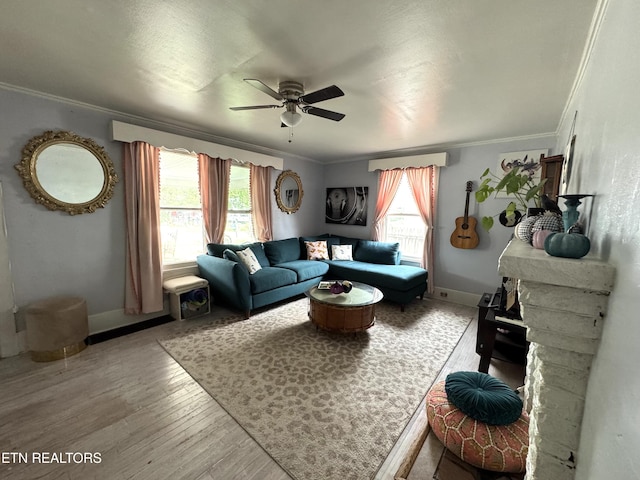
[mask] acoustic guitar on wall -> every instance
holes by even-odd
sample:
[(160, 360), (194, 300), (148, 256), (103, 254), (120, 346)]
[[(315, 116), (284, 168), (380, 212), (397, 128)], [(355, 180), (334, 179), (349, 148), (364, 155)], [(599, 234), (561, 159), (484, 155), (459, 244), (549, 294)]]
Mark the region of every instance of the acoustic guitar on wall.
[(470, 194), (472, 190), (472, 182), (467, 180), (466, 187), (466, 198), (464, 216), (456, 218), (455, 222), (456, 227), (450, 238), (450, 242), (453, 247), (464, 249), (471, 249), (476, 248), (479, 242), (479, 238), (476, 231), (477, 221), (474, 217), (468, 215)]

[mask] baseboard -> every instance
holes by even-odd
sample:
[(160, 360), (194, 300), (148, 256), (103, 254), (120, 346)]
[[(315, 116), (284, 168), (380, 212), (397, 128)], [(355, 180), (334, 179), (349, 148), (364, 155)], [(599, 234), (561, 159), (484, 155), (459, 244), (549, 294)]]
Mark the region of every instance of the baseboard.
[[(165, 295), (164, 303), (162, 311), (147, 314), (135, 315), (126, 315), (123, 308), (91, 315), (88, 316), (89, 335), (98, 338), (106, 337), (110, 336), (106, 332), (114, 331), (114, 335), (117, 336), (119, 331), (126, 331), (127, 328), (142, 323), (168, 316), (170, 313), (168, 297)], [(16, 338), (17, 350), (13, 348), (5, 354), (4, 349), (2, 357), (7, 357), (17, 355), (28, 351), (26, 325), (23, 318), (23, 310), (16, 313), (16, 325), (21, 329), (16, 332)], [(157, 321), (163, 323), (162, 319)]]
[(101, 333), (90, 334), (86, 341), (90, 345), (102, 342), (108, 340), (140, 331), (145, 329), (150, 328), (170, 322), (174, 320), (170, 315), (157, 317), (114, 329), (107, 330)]
[(476, 307), (481, 296), (480, 294), (472, 293), (437, 287), (434, 288), (434, 293), (428, 296), (431, 298), (437, 299), (453, 303), (464, 305), (472, 307)]
[(165, 298), (164, 307), (162, 311), (147, 314), (133, 315), (126, 315), (124, 309), (120, 309), (104, 312), (98, 314), (90, 315), (88, 319), (90, 335), (98, 334), (132, 325), (149, 320), (168, 315), (170, 314), (168, 303)]

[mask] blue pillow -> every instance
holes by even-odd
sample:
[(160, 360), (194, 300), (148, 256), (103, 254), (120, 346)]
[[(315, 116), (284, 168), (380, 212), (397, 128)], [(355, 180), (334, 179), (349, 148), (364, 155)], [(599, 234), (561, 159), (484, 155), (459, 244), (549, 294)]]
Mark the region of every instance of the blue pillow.
[(244, 270), (248, 272), (248, 270), (237, 254), (236, 251), (229, 249), (225, 249), (223, 253), (222, 257), (228, 260), (235, 262)]
[(239, 245), (232, 244), (228, 244), (209, 243), (207, 246), (207, 251), (209, 255), (218, 257), (223, 258), (224, 251), (228, 249), (234, 251), (238, 249)]
[(331, 238), (337, 238), (339, 241), (338, 245), (351, 245), (352, 247), (352, 252), (355, 253), (357, 247), (361, 239), (349, 237), (340, 236), (336, 236)]
[[(227, 250), (234, 252), (248, 248), (252, 248), (251, 249), (262, 267), (270, 266), (269, 261), (265, 255), (262, 243), (258, 242), (253, 243), (237, 244), (223, 244), (211, 243), (207, 244), (207, 250), (209, 255), (227, 259), (224, 254)], [(239, 261), (238, 259), (233, 261)]]
[(264, 252), (271, 266), (272, 265), (277, 265), (283, 263), (299, 260), (301, 252), (300, 249), (300, 244), (298, 238), (293, 237), (288, 239), (269, 241), (264, 243)]
[(270, 265), (269, 261), (265, 253), (262, 243), (258, 242), (249, 245), (249, 246), (256, 257), (261, 267), (269, 267)]
[(229, 249), (225, 249), (223, 253), (222, 257), (228, 260), (240, 263), (240, 260), (237, 254), (234, 250)]
[(457, 372), (447, 375), (445, 383), (445, 389), (448, 400), (468, 416), (481, 422), (491, 425), (507, 425), (515, 422), (522, 415), (523, 402), (513, 389), (500, 380), (482, 372)]
[(400, 256), (399, 243), (392, 243), (364, 240), (359, 240), (357, 249), (354, 254), (354, 260), (370, 263), (394, 265), (399, 263)]

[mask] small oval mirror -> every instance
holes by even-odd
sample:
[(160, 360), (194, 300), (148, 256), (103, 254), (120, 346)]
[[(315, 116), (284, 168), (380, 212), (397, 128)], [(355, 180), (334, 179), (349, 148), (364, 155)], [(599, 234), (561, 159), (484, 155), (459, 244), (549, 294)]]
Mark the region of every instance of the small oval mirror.
[(98, 208), (103, 208), (112, 196), (118, 178), (112, 163), (104, 149), (90, 139), (80, 137), (70, 132), (63, 131), (57, 132), (48, 131), (42, 135), (32, 138), (23, 150), (22, 161), (15, 166), (19, 173), (27, 190), (35, 201), (52, 210), (62, 210), (72, 215), (93, 212)]
[(279, 175), (276, 182), (276, 187), (274, 191), (278, 207), (284, 212), (288, 214), (294, 213), (296, 211), (300, 208), (303, 195), (302, 183), (299, 176), (294, 172), (290, 170), (286, 170)]

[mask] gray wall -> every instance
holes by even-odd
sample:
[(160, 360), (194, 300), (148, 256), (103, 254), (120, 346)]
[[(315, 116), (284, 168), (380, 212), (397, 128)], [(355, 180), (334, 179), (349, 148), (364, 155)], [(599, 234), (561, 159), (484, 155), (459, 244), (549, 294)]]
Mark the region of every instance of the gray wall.
[(37, 205), (25, 189), (14, 167), (20, 161), (22, 148), (31, 138), (48, 130), (70, 130), (81, 136), (91, 138), (104, 147), (114, 163), (118, 175), (122, 178), (121, 143), (109, 141), (109, 121), (113, 118), (101, 112), (22, 93), (0, 89), (0, 146), (0, 173), (4, 188), (4, 203), (16, 304), (21, 307), (37, 300), (56, 295), (77, 295), (86, 298), (90, 314), (121, 309), (124, 301), (124, 199), (122, 181), (117, 184), (114, 197), (104, 209), (99, 209), (96, 213), (73, 216)]
[(578, 111), (575, 128), (576, 141), (569, 193), (595, 193), (589, 228), (593, 251), (616, 266), (617, 276), (610, 299), (599, 350), (593, 362), (586, 399), (576, 477), (582, 480), (619, 479), (640, 478), (640, 433), (640, 375), (636, 372), (640, 361), (640, 322), (637, 315), (640, 310), (640, 231), (638, 217), (640, 206), (640, 99), (637, 84), (640, 74), (640, 58), (637, 53), (640, 37), (637, 21), (640, 16), (640, 3), (636, 0), (609, 1), (583, 80), (568, 108), (568, 114), (561, 126), (557, 149), (562, 152), (569, 138), (574, 111)]
[[(124, 302), (125, 255), (124, 195), (122, 173), (122, 143), (110, 141), (110, 121), (119, 120), (184, 135), (184, 132), (116, 115), (112, 113), (0, 88), (0, 146), (0, 176), (4, 191), (4, 204), (16, 305), (20, 308), (19, 319), (25, 306), (35, 301), (57, 295), (77, 295), (86, 299), (90, 315), (122, 310)], [(112, 199), (104, 209), (99, 209), (96, 213), (71, 216), (63, 212), (51, 211), (35, 203), (24, 187), (14, 167), (20, 161), (22, 148), (34, 136), (42, 134), (45, 130), (67, 130), (92, 139), (105, 148), (114, 164), (120, 179)], [(323, 177), (323, 165), (294, 158), (284, 157), (284, 168), (293, 170), (301, 176), (304, 194), (301, 210), (289, 216), (279, 210), (274, 199), (272, 205), (275, 239), (314, 233), (321, 227), (315, 215)], [(271, 191), (273, 191), (279, 171), (273, 170)], [(19, 320), (19, 329), (25, 328)]]
[[(4, 187), (5, 209), (16, 304), (23, 307), (34, 301), (55, 295), (72, 294), (86, 297), (90, 314), (121, 310), (124, 299), (124, 263), (125, 241), (121, 143), (109, 141), (110, 120), (132, 121), (107, 112), (14, 91), (0, 89), (0, 108), (7, 113), (0, 118), (0, 140), (4, 147), (0, 152), (0, 173)], [(23, 187), (14, 166), (21, 159), (21, 150), (30, 138), (45, 131), (59, 129), (70, 130), (82, 136), (89, 137), (104, 147), (114, 163), (121, 180), (117, 185), (113, 199), (96, 213), (74, 216), (48, 210), (34, 202)], [(508, 241), (511, 231), (498, 224), (489, 234), (478, 228), (481, 243), (476, 250), (459, 250), (450, 246), (449, 237), (455, 226), (454, 219), (463, 213), (465, 184), (467, 180), (477, 181), (485, 167), (495, 168), (500, 152), (551, 147), (556, 139), (545, 138), (532, 140), (451, 149), (449, 166), (441, 169), (436, 242), (437, 272), (436, 287), (477, 294), (494, 289), (498, 281), (496, 270), (498, 256)], [(377, 186), (377, 173), (368, 171), (368, 161), (324, 165), (295, 158), (284, 157), (284, 169), (291, 169), (300, 175), (304, 192), (302, 206), (298, 212), (288, 215), (272, 204), (274, 238), (319, 234), (325, 232), (363, 238), (371, 238)], [(326, 187), (369, 186), (369, 197), (366, 227), (326, 224), (324, 219)], [(470, 213), (478, 218), (487, 212), (497, 212), (503, 208), (504, 201), (490, 200), (478, 207), (472, 199)], [(272, 191), (280, 171), (273, 171)], [(157, 128), (138, 121), (132, 123)]]
[[(481, 175), (487, 167), (495, 171), (501, 153), (534, 149), (554, 148), (556, 140), (555, 135), (541, 138), (448, 149), (449, 165), (440, 169), (437, 217), (435, 227), (436, 263), (435, 268), (436, 272), (435, 287), (475, 294), (494, 291), (500, 281), (497, 271), (498, 258), (508, 242), (514, 229), (501, 226), (497, 220), (491, 231), (487, 233), (479, 224), (477, 230), (480, 237), (480, 245), (475, 249), (464, 250), (451, 247), (450, 236), (455, 228), (455, 219), (464, 214), (466, 181), (472, 180), (476, 189)], [(327, 224), (325, 230), (331, 233), (362, 238), (371, 238), (378, 176), (377, 172), (368, 172), (368, 160), (342, 164), (333, 164), (325, 167), (325, 187), (369, 186), (370, 200), (368, 208), (367, 227)], [(470, 198), (469, 214), (479, 219), (484, 215), (492, 215), (506, 208), (508, 200), (490, 199), (481, 204), (476, 204), (473, 193)], [(323, 207), (317, 218), (324, 219)]]
[(480, 182), (480, 176), (487, 167), (495, 173), (501, 153), (540, 149), (552, 149), (555, 143), (555, 137), (533, 139), (464, 147), (449, 150), (449, 167), (441, 168), (440, 178), (436, 233), (436, 287), (478, 294), (495, 291), (501, 280), (497, 273), (498, 258), (507, 244), (513, 232), (513, 228), (507, 228), (501, 225), (496, 216), (493, 228), (487, 233), (480, 225), (481, 216), (492, 216), (505, 209), (510, 200), (491, 198), (481, 204), (476, 204), (473, 192), (470, 198), (469, 214), (477, 219), (478, 225), (476, 230), (480, 238), (480, 243), (476, 249), (458, 249), (450, 245), (450, 237), (455, 228), (455, 219), (464, 215), (464, 209), (466, 182), (472, 179), (474, 193)]
[[(322, 232), (357, 238), (371, 239), (373, 234), (373, 222), (377, 192), (377, 172), (368, 172), (368, 161), (351, 162), (326, 165), (324, 169), (324, 184), (321, 189), (316, 213)], [(325, 217), (326, 213), (325, 207), (327, 188), (341, 188), (344, 187), (368, 187), (367, 216), (367, 226), (346, 225), (331, 223), (326, 223)]]
[[(290, 214), (281, 211), (275, 202), (272, 203), (272, 214), (274, 239), (284, 239), (284, 238), (318, 234), (322, 227), (317, 218), (318, 201), (321, 197), (321, 188), (324, 175), (323, 165), (294, 158), (284, 158), (283, 170), (292, 170), (300, 176), (303, 188), (303, 196), (300, 208), (297, 212)], [(275, 170), (272, 173), (272, 192), (275, 188), (277, 178), (281, 171)]]

